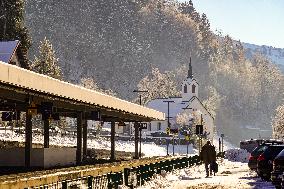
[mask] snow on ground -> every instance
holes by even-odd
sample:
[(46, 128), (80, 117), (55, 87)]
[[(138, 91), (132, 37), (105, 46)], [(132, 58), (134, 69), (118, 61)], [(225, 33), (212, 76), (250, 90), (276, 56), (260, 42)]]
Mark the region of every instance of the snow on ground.
[(175, 170), (170, 173), (166, 173), (159, 175), (155, 175), (153, 179), (137, 189), (214, 189), (247, 189), (274, 189), (274, 186), (270, 182), (266, 182), (257, 177), (256, 173), (249, 170), (247, 163), (236, 162), (232, 162), (225, 159), (218, 159), (219, 168), (219, 172), (214, 176), (210, 176), (209, 178), (205, 178), (205, 169), (204, 164), (196, 166), (189, 168), (179, 170)]
[[(156, 145), (156, 144), (149, 142), (143, 142), (142, 145), (142, 151), (145, 155), (145, 157), (160, 156), (165, 156), (167, 155), (165, 147)], [(72, 147), (77, 145), (77, 138), (75, 137), (71, 137), (56, 135), (58, 136), (50, 136), (50, 145), (52, 145), (67, 146)], [(97, 137), (99, 138), (88, 139), (87, 143), (88, 147), (89, 148), (110, 150), (111, 149), (111, 145), (110, 140), (109, 140), (105, 138), (101, 138)], [(15, 133), (10, 131), (3, 132), (5, 131), (0, 131), (0, 140), (11, 141), (16, 141), (23, 142), (25, 141), (25, 137), (23, 134), (21, 135)], [(115, 147), (117, 151), (134, 152), (135, 148), (134, 141), (115, 141)], [(36, 143), (43, 143), (43, 135), (39, 134), (33, 134), (33, 142)], [(192, 148), (191, 146), (190, 152), (193, 152)]]
[[(151, 142), (142, 142), (142, 151), (145, 155), (145, 157), (160, 156), (167, 156), (167, 145), (157, 145)], [(76, 136), (70, 137), (57, 135), (55, 136), (50, 136), (50, 145), (68, 146), (72, 147), (77, 145), (77, 140)], [(89, 148), (111, 150), (111, 145), (110, 140), (105, 138), (97, 137), (98, 138), (88, 139), (87, 144)], [(20, 135), (15, 133), (10, 130), (5, 131), (0, 129), (0, 140), (25, 142), (25, 138), (24, 134)], [(135, 148), (134, 141), (115, 141), (115, 147), (117, 151), (134, 152)], [(169, 144), (168, 151), (169, 155), (173, 155), (173, 150), (175, 155), (187, 155), (187, 145), (174, 145), (174, 150), (172, 144)], [(43, 134), (33, 134), (33, 143), (43, 143)], [(198, 154), (198, 150), (194, 148), (192, 144), (189, 144), (188, 149), (188, 154)], [(235, 147), (229, 143), (224, 140), (224, 151)], [(216, 151), (218, 151), (218, 136), (215, 136), (213, 142), (216, 147)]]

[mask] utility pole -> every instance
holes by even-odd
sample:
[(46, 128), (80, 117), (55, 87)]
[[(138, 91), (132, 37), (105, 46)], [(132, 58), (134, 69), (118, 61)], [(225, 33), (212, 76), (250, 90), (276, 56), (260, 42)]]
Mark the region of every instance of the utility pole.
[[(141, 125), (140, 123), (139, 134), (139, 155), (140, 159), (142, 155), (141, 156), (142, 152), (141, 153), (142, 150), (142, 144), (141, 146), (142, 140), (142, 132), (141, 134), (142, 130)], [(133, 90), (133, 92), (139, 93), (145, 93), (149, 91), (145, 90)], [(139, 104), (142, 105), (142, 103), (141, 94), (139, 94)]]
[[(170, 100), (166, 100), (162, 102), (166, 102), (167, 104), (168, 109), (168, 113), (166, 119), (167, 117), (167, 126), (170, 131), (170, 118), (171, 118), (169, 113), (170, 109), (169, 103), (170, 104), (171, 103), (175, 103), (175, 101)], [(174, 154), (174, 136), (173, 139), (173, 145), (172, 143), (173, 147), (173, 156)], [(167, 155), (169, 155), (168, 152), (169, 143), (168, 145), (167, 143)]]

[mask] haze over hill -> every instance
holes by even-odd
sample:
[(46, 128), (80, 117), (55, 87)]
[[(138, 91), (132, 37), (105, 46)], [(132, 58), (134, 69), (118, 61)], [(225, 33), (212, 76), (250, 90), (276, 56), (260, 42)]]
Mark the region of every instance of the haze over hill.
[(248, 58), (252, 58), (252, 57), (255, 52), (259, 52), (264, 55), (270, 59), (272, 63), (276, 64), (282, 71), (284, 74), (284, 49), (282, 48), (277, 48), (270, 46), (263, 45), (261, 46), (248, 43), (243, 43), (243, 44), (246, 49), (246, 54)]
[[(210, 23), (205, 14), (201, 15), (197, 12), (191, 2), (179, 4), (173, 1), (143, 0), (112, 0), (106, 1), (102, 0), (94, 1), (88, 0), (80, 2), (73, 0), (54, 1), (50, 0), (28, 0), (26, 7), (26, 23), (32, 36), (33, 44), (30, 54), (31, 60), (37, 52), (37, 47), (39, 43), (45, 36), (52, 41), (61, 65), (65, 80), (75, 83), (78, 83), (81, 78), (88, 77), (95, 79), (101, 88), (110, 88), (118, 93), (120, 97), (130, 100), (134, 97), (133, 91), (141, 79), (150, 74), (152, 69), (156, 67), (162, 72), (170, 71), (170, 76), (176, 85), (176, 91), (180, 91), (182, 80), (186, 77), (187, 67), (190, 57), (192, 57), (193, 71), (200, 85), (200, 99), (206, 101), (209, 108), (217, 114), (215, 121), (218, 132), (223, 133), (227, 136), (233, 136), (229, 139), (235, 143), (244, 138), (254, 138), (260, 135), (269, 137), (271, 133), (270, 121), (276, 107), (281, 104), (284, 92), (283, 81), (283, 76), (272, 63), (260, 54), (254, 54), (254, 50), (245, 50), (242, 43), (233, 41), (229, 36), (218, 35), (211, 32)], [(276, 58), (276, 50), (272, 49), (271, 58)], [(256, 47), (244, 44), (252, 49)], [(270, 57), (269, 50), (266, 51)], [(249, 128), (259, 128), (257, 130)]]

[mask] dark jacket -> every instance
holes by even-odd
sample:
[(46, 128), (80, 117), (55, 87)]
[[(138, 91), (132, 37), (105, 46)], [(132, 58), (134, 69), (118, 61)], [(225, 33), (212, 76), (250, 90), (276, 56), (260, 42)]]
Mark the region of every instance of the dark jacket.
[(215, 147), (211, 145), (207, 144), (206, 144), (202, 147), (200, 155), (201, 160), (205, 163), (211, 163), (215, 161), (216, 161), (216, 154)]

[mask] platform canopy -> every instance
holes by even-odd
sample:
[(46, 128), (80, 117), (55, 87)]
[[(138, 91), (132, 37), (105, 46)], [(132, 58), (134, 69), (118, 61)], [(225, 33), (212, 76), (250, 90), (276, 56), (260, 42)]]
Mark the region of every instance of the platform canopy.
[(140, 121), (165, 120), (165, 114), (156, 110), (145, 107), (108, 95), (76, 85), (58, 80), (44, 75), (40, 74), (15, 66), (0, 62), (0, 100), (5, 99), (12, 100), (19, 108), (21, 104), (16, 102), (26, 102), (28, 97), (37, 104), (39, 104), (45, 101), (52, 102), (57, 108), (66, 113), (70, 112), (79, 111), (83, 112), (100, 111), (103, 119), (108, 120), (108, 119), (112, 120), (133, 121)]

